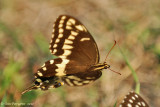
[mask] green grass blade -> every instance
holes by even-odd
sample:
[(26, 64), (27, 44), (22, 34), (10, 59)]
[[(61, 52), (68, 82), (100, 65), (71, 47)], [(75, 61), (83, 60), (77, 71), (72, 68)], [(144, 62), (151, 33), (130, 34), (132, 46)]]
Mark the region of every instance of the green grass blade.
[(1, 104), (0, 102), (0, 107), (5, 107), (5, 104), (7, 100), (6, 94), (5, 94), (2, 99)]
[(118, 106), (117, 105), (117, 100), (114, 105), (114, 107)]
[(127, 65), (131, 71), (132, 73), (132, 75), (136, 84), (135, 92), (139, 94), (140, 90), (140, 85), (138, 77), (135, 71), (130, 64), (126, 56), (120, 48), (119, 46), (118, 46), (123, 57)]

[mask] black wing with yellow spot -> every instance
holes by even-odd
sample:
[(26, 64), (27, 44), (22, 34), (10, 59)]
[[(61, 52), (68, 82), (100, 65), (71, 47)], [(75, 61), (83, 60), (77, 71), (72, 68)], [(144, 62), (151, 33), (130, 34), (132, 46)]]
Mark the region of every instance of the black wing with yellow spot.
[(76, 19), (70, 16), (64, 15), (62, 15), (58, 17), (54, 25), (53, 24), (53, 29), (52, 36), (50, 44), (50, 50), (52, 54), (57, 56), (61, 58), (64, 58), (69, 60), (73, 60), (80, 63), (81, 64), (94, 64), (99, 62), (99, 54), (97, 46), (93, 38), (83, 24), (82, 24)]
[(93, 65), (97, 64), (99, 61), (99, 53), (96, 42), (95, 41), (91, 35), (81, 22), (76, 19), (76, 18), (66, 15), (62, 15), (58, 17), (53, 26), (53, 29), (52, 36), (49, 48), (51, 53), (56, 56), (58, 57), (58, 58), (47, 61), (40, 69), (38, 69), (36, 74), (35, 75), (35, 84), (31, 87), (25, 91), (25, 92), (30, 90), (39, 88), (43, 90), (46, 90), (51, 87), (51, 88), (55, 88), (61, 86), (64, 81), (67, 85), (72, 86), (79, 86), (88, 84), (99, 78), (101, 75), (101, 71), (89, 71), (91, 70), (89, 68)]
[[(99, 52), (96, 44), (93, 38), (83, 24), (82, 24), (76, 19), (70, 16), (64, 15), (62, 15), (58, 17), (53, 26), (52, 39), (51, 37), (50, 48), (50, 52), (54, 55), (58, 56), (60, 58), (58, 59), (56, 59), (53, 64), (48, 61), (43, 67), (39, 69), (37, 75), (39, 74), (45, 76), (62, 76), (68, 74), (73, 74), (81, 72), (86, 72), (86, 71), (88, 68), (88, 66), (93, 65), (99, 62)], [(61, 59), (63, 61), (56, 62), (56, 60), (60, 60)], [(49, 69), (52, 68), (54, 69)]]

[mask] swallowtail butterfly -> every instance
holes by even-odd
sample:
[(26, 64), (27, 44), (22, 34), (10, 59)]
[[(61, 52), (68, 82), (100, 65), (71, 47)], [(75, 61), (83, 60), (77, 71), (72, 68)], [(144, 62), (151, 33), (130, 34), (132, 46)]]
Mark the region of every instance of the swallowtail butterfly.
[(125, 97), (122, 102), (119, 106), (120, 107), (149, 107), (147, 103), (145, 102), (141, 96), (132, 91), (128, 93)]
[(106, 69), (110, 67), (106, 62), (102, 63), (99, 63), (99, 53), (96, 42), (95, 41), (91, 35), (82, 23), (73, 17), (66, 15), (62, 15), (58, 17), (53, 26), (53, 29), (52, 36), (49, 48), (52, 55), (58, 56), (58, 58), (50, 60), (44, 63), (42, 67), (38, 69), (36, 74), (35, 75), (35, 80), (33, 86), (30, 87), (21, 93), (23, 94), (33, 89), (36, 89), (47, 90), (50, 88), (56, 88), (61, 86), (65, 84), (64, 83), (70, 86), (80, 86), (88, 84), (96, 80), (102, 75), (101, 71), (102, 69)]

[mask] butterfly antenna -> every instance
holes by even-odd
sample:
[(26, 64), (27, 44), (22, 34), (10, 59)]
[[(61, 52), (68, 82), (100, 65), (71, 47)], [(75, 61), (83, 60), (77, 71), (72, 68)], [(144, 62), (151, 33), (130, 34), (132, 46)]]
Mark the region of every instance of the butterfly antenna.
[(106, 56), (104, 63), (105, 61), (106, 63), (107, 58), (111, 51), (114, 47), (116, 45), (116, 41), (114, 40), (115, 43), (114, 44)]
[(108, 67), (109, 70), (118, 74), (121, 75), (121, 73), (115, 71), (109, 68)]

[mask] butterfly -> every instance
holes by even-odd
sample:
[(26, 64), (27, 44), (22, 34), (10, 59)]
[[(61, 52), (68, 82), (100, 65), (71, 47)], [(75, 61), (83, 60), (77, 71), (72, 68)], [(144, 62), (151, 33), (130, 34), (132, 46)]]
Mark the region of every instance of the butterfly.
[(119, 106), (120, 107), (150, 107), (148, 105), (141, 96), (136, 93), (132, 91), (128, 93), (123, 100)]
[[(34, 84), (30, 87), (28, 88), (24, 91), (21, 93), (23, 94), (31, 90), (36, 89), (47, 90), (51, 88), (57, 88), (65, 84), (69, 86), (82, 86), (91, 83), (101, 77), (102, 73), (101, 70), (104, 69), (110, 68), (110, 65), (107, 64), (106, 61), (103, 63), (99, 63), (99, 51), (96, 42), (83, 24), (75, 18), (71, 16), (65, 15), (60, 15), (55, 22), (53, 26), (52, 36), (51, 41), (49, 47), (51, 54), (52, 54), (58, 57), (59, 58), (48, 60), (50, 61), (45, 62), (43, 66), (37, 70), (37, 74), (36, 72), (35, 77)], [(115, 46), (116, 42), (115, 40), (115, 44), (112, 48)]]

